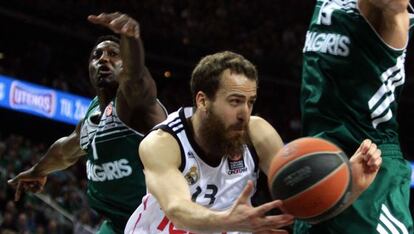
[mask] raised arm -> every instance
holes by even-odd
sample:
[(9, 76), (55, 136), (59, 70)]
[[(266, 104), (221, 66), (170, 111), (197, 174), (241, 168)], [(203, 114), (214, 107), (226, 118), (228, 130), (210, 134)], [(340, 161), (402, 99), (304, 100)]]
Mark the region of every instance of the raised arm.
[(55, 171), (63, 170), (76, 163), (81, 156), (85, 155), (85, 152), (80, 147), (79, 139), (81, 122), (79, 122), (74, 131), (70, 135), (61, 138), (52, 144), (42, 158), (33, 166), (29, 169), (20, 173), (14, 178), (9, 180), (8, 183), (13, 186), (16, 186), (15, 200), (19, 200), (21, 193), (26, 191), (37, 192), (42, 190), (46, 181), (47, 175)]
[[(276, 229), (289, 224), (292, 222), (292, 216), (288, 215), (269, 216), (265, 216), (266, 212), (281, 205), (280, 201), (271, 202), (255, 208), (250, 206), (248, 202), (251, 193), (253, 189), (253, 185), (250, 181), (231, 209), (220, 212), (210, 210), (193, 202), (190, 193), (187, 183), (184, 177), (178, 169), (181, 163), (180, 150), (178, 144), (174, 138), (161, 130), (158, 130), (149, 134), (140, 145), (139, 151), (144, 167), (146, 182), (149, 192), (155, 196), (165, 214), (174, 224), (177, 228), (198, 232), (241, 231), (264, 231)], [(284, 233), (281, 229), (278, 233)]]
[(386, 43), (392, 47), (399, 49), (404, 48), (407, 44), (408, 40), (409, 22), (408, 9), (409, 0), (360, 0), (358, 2), (361, 13), (369, 22), (373, 26), (376, 31)]
[(91, 22), (102, 25), (110, 29), (114, 32), (120, 34), (121, 39), (120, 48), (121, 57), (123, 64), (123, 69), (118, 78), (119, 86), (117, 94), (116, 104), (117, 112), (122, 121), (134, 129), (142, 132), (146, 132), (154, 126), (166, 118), (166, 114), (163, 108), (157, 100), (157, 90), (155, 82), (152, 77), (145, 64), (145, 59), (144, 50), (141, 39), (139, 25), (137, 21), (125, 14), (116, 12), (108, 14), (104, 13), (97, 16), (92, 15), (88, 17)]

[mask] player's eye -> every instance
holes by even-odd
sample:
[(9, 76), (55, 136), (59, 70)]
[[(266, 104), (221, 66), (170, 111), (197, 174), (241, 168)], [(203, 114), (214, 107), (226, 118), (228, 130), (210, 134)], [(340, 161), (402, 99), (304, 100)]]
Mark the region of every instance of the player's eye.
[(109, 51), (108, 54), (109, 56), (114, 57), (118, 56), (118, 53), (114, 51)]
[(242, 101), (239, 99), (231, 99), (230, 102), (232, 105), (239, 105)]
[(100, 50), (95, 50), (92, 56), (92, 58), (97, 59), (101, 57), (102, 55), (102, 51)]

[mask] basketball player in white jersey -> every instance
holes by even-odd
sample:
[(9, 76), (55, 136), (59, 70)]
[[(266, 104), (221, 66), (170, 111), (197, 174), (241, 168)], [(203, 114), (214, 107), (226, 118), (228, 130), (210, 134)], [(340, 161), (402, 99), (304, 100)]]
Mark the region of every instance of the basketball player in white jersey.
[[(143, 199), (141, 204), (130, 218), (125, 229), (125, 233), (153, 234), (158, 233), (245, 233), (255, 232), (266, 233), (287, 233), (283, 227), (292, 223), (294, 217), (288, 214), (266, 216), (266, 212), (275, 208), (283, 208), (282, 201), (276, 200), (254, 208), (249, 201), (254, 192), (259, 168), (266, 173), (273, 157), (283, 145), (281, 138), (268, 122), (259, 117), (251, 116), (252, 108), (257, 96), (257, 71), (251, 63), (240, 55), (230, 52), (223, 52), (207, 56), (201, 60), (192, 73), (191, 86), (195, 107), (182, 108), (170, 115), (167, 120), (158, 125), (154, 129), (140, 144), (139, 154), (144, 165), (148, 193)], [(354, 180), (352, 197), (356, 197), (367, 188), (374, 178), (381, 163), (380, 151), (367, 139), (351, 159)]]

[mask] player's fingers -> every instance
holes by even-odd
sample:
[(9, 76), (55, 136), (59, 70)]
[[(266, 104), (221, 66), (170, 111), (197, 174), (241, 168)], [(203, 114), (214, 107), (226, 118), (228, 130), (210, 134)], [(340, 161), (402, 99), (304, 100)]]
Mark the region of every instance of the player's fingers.
[(360, 145), (356, 151), (355, 152), (353, 156), (358, 156), (362, 154), (363, 154), (363, 150), (366, 146), (367, 142), (368, 139), (365, 139)]
[(95, 24), (100, 24), (106, 26), (112, 21), (116, 18), (120, 16), (122, 14), (118, 12), (113, 12), (115, 13), (102, 13), (98, 15), (89, 15), (87, 19), (91, 22)]
[(95, 24), (108, 24), (111, 20), (107, 15), (106, 13), (102, 13), (98, 15), (89, 15), (87, 18), (89, 21)]
[(111, 19), (112, 20), (113, 20), (121, 16), (122, 15), (127, 15), (119, 12), (113, 12), (111, 13), (106, 13), (105, 15), (106, 17)]
[(95, 23), (97, 19), (97, 15), (90, 15), (87, 17), (88, 21), (89, 21), (93, 23)]
[(280, 214), (282, 215), (278, 215), (268, 216), (264, 217), (262, 227), (265, 228), (261, 230), (265, 230), (278, 229), (287, 226), (293, 223), (294, 219), (294, 216), (286, 214)]
[(15, 193), (14, 201), (15, 201), (17, 202), (20, 198), (21, 196), (22, 182), (19, 181), (17, 184), (16, 190)]
[(122, 33), (128, 36), (133, 37), (139, 37), (139, 28), (138, 23), (131, 19), (122, 27), (121, 32)]
[(117, 32), (121, 32), (121, 31), (125, 24), (127, 24), (129, 20), (129, 18), (128, 16), (123, 14), (111, 20), (109, 24), (109, 27), (113, 30)]
[(261, 215), (263, 215), (269, 211), (276, 208), (281, 208), (283, 203), (282, 202), (281, 200), (275, 200), (261, 205), (255, 208)]
[(43, 186), (42, 185), (38, 183), (39, 184), (32, 184), (29, 189), (29, 191), (34, 192), (32, 193), (36, 193), (39, 192), (43, 190)]
[(285, 208), (282, 202), (281, 206), (280, 204), (278, 208), (281, 212), (282, 210), (282, 213), (289, 214), (289, 213)]
[(31, 183), (29, 182), (21, 182), (21, 187), (23, 191), (26, 191), (30, 189), (30, 187)]
[(374, 150), (376, 151), (372, 153), (368, 161), (367, 160), (367, 165), (370, 166), (374, 166), (379, 158), (381, 158), (381, 154), (382, 154), (380, 149), (376, 148), (378, 149)]
[(360, 147), (360, 153), (365, 154), (367, 153), (371, 146), (372, 142), (370, 139), (365, 139), (362, 143)]
[(372, 143), (368, 149), (367, 153), (364, 155), (364, 159), (367, 163), (374, 155), (375, 157), (375, 154), (377, 150), (377, 145), (374, 143)]
[(379, 169), (381, 166), (382, 162), (382, 158), (381, 157), (377, 158), (371, 165), (368, 165), (370, 169), (370, 172), (374, 172), (378, 170), (379, 170)]
[(358, 163), (358, 164), (362, 162), (362, 161), (366, 161), (366, 154), (369, 149), (370, 146), (372, 142), (368, 139), (365, 139), (360, 145), (356, 152), (353, 155), (350, 159), (351, 163)]
[(17, 181), (16, 176), (15, 178), (9, 179), (7, 182), (8, 184), (12, 186), (16, 186), (17, 185)]

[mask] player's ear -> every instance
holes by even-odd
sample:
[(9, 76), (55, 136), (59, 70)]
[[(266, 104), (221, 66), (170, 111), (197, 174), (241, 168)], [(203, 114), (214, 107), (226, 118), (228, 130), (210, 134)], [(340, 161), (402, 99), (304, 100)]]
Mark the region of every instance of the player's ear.
[(204, 92), (200, 91), (196, 94), (195, 100), (197, 109), (201, 110), (202, 111), (206, 111), (207, 107), (208, 98), (206, 94)]

